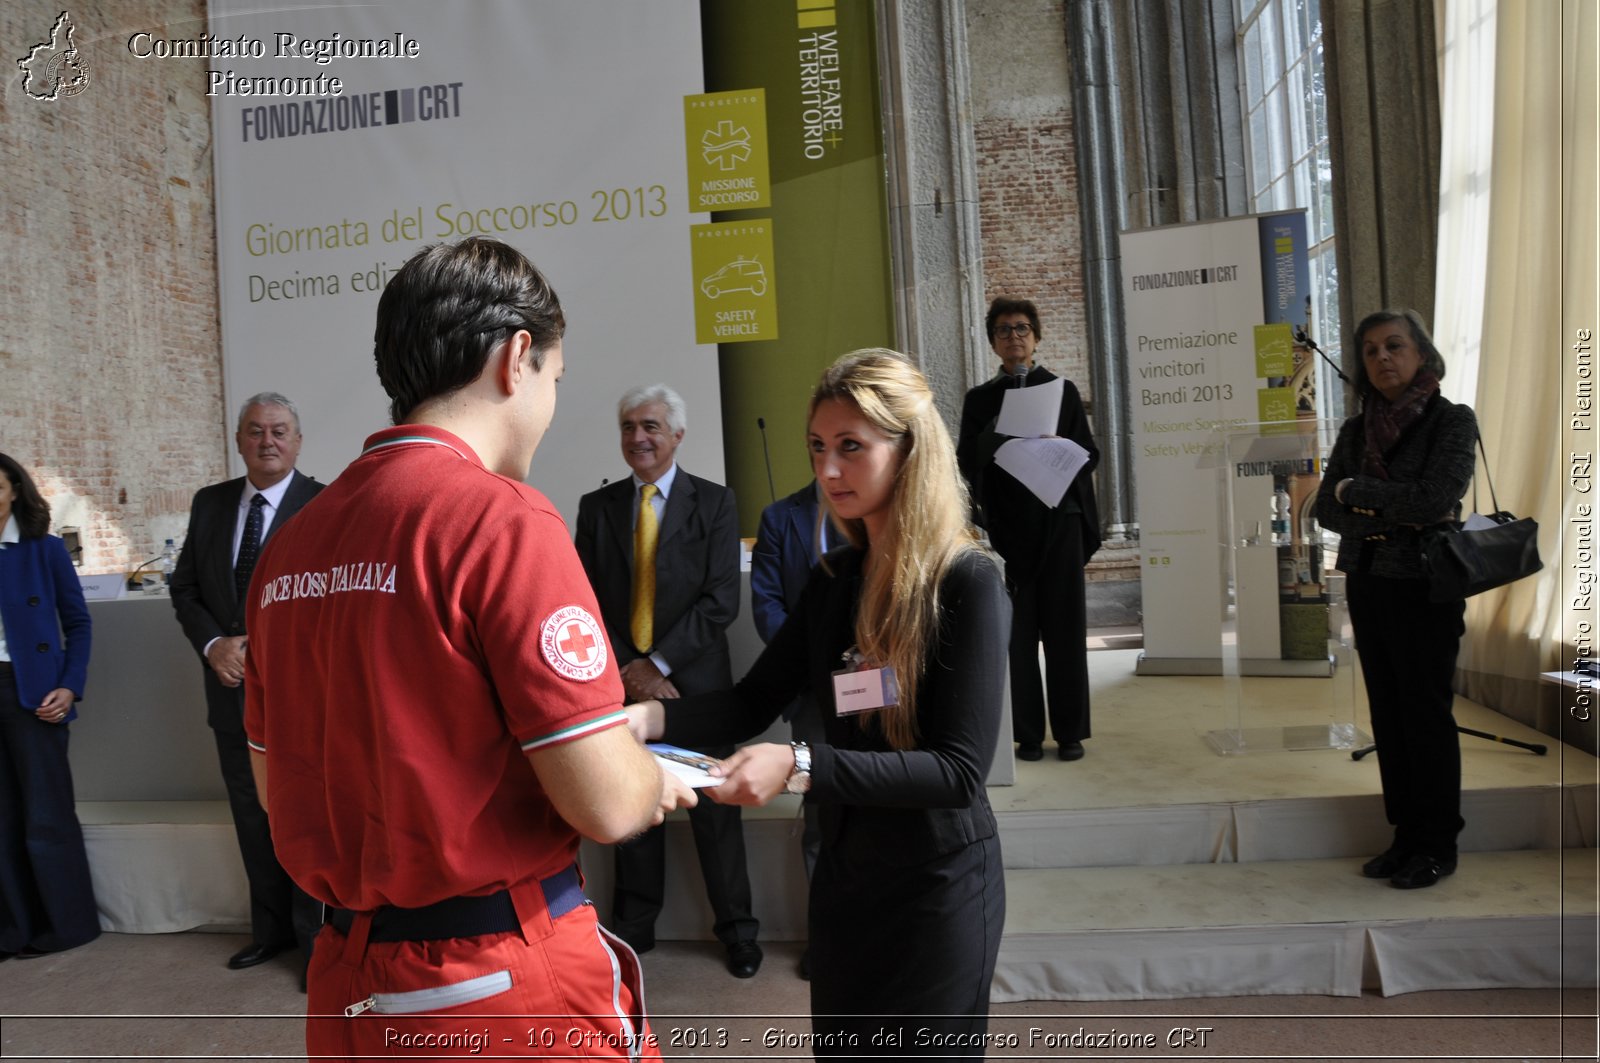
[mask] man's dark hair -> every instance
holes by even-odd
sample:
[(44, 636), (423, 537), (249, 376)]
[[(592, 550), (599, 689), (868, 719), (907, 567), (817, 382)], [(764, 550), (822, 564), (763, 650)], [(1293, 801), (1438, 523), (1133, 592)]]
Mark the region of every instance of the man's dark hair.
[(48, 533), (50, 517), (50, 507), (25, 469), (10, 456), (0, 452), (0, 472), (9, 480), (15, 495), (12, 505), (12, 513), (18, 522), (20, 539), (40, 539)]
[(379, 380), (390, 398), (393, 423), (400, 424), (422, 403), (465, 387), (481, 375), (491, 350), (519, 330), (527, 330), (532, 337), (533, 367), (541, 370), (546, 352), (564, 335), (565, 320), (556, 294), (540, 271), (515, 248), (496, 240), (474, 237), (452, 244), (435, 244), (416, 253), (388, 282), (379, 301), (373, 349)]
[(995, 330), (998, 319), (1004, 315), (1020, 313), (1026, 315), (1036, 340), (1043, 339), (1038, 312), (1034, 303), (1029, 300), (1001, 296), (995, 298), (991, 303), (986, 316), (986, 326), (987, 338), (992, 344), (995, 338)]

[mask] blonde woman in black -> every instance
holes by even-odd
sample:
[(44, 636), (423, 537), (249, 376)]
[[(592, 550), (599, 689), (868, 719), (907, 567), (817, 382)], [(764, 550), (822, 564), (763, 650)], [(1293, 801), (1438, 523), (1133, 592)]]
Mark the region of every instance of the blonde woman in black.
[[(819, 1056), (984, 1055), (990, 987), (1004, 921), (1004, 880), (996, 827), (984, 786), (999, 732), (1011, 610), (997, 564), (977, 545), (953, 447), (924, 376), (902, 355), (881, 349), (845, 355), (825, 373), (812, 396), (807, 438), (826, 507), (850, 540), (819, 564), (799, 604), (751, 670), (732, 691), (630, 707), (636, 733), (690, 747), (745, 740), (761, 733), (800, 690), (810, 690), (823, 712), (826, 741), (814, 745), (765, 743), (742, 748), (724, 763), (725, 782), (706, 794), (723, 802), (758, 805), (783, 792), (800, 792), (821, 811), (822, 837), (809, 903), (814, 1052)], [(885, 670), (898, 690), (883, 698)]]

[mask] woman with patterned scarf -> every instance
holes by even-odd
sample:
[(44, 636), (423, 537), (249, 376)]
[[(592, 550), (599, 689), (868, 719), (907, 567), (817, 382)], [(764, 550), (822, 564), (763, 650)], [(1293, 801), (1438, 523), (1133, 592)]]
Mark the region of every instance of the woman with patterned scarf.
[(1402, 889), (1426, 888), (1456, 870), (1460, 812), (1460, 750), (1452, 709), (1454, 672), (1465, 610), (1464, 601), (1431, 603), (1422, 561), (1422, 529), (1458, 517), (1459, 503), (1473, 475), (1477, 425), (1471, 408), (1450, 402), (1438, 392), (1446, 366), (1416, 311), (1404, 309), (1372, 313), (1357, 326), (1353, 337), (1365, 370), (1357, 385), (1362, 411), (1343, 425), (1325, 470), (1317, 502), (1317, 520), (1341, 536), (1336, 568), (1347, 574), (1347, 599), (1370, 706), (1387, 818), (1396, 830), (1390, 849), (1364, 864), (1362, 873)]

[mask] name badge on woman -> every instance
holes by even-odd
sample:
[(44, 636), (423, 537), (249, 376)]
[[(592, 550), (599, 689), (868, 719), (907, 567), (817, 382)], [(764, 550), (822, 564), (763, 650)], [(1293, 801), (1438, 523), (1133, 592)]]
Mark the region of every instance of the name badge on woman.
[(869, 667), (866, 660), (853, 648), (845, 653), (846, 667), (833, 673), (836, 715), (842, 716), (877, 710), (895, 705), (898, 699), (898, 689), (893, 667), (887, 666), (879, 668)]

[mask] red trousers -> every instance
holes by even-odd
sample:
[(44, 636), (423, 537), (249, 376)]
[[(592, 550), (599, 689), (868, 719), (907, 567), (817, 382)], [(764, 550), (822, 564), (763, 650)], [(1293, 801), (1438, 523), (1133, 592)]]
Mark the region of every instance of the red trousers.
[(368, 942), (369, 916), (357, 916), (348, 936), (327, 925), (318, 936), (308, 975), (307, 1052), (314, 1059), (346, 1059), (377, 1056), (412, 1059), (487, 1058), (511, 1056), (564, 1056), (631, 1060), (660, 1058), (660, 1049), (646, 1023), (639, 962), (633, 951), (598, 925), (593, 906), (585, 903), (552, 922), (537, 881), (510, 890), (523, 929), (519, 932), (420, 942)]

